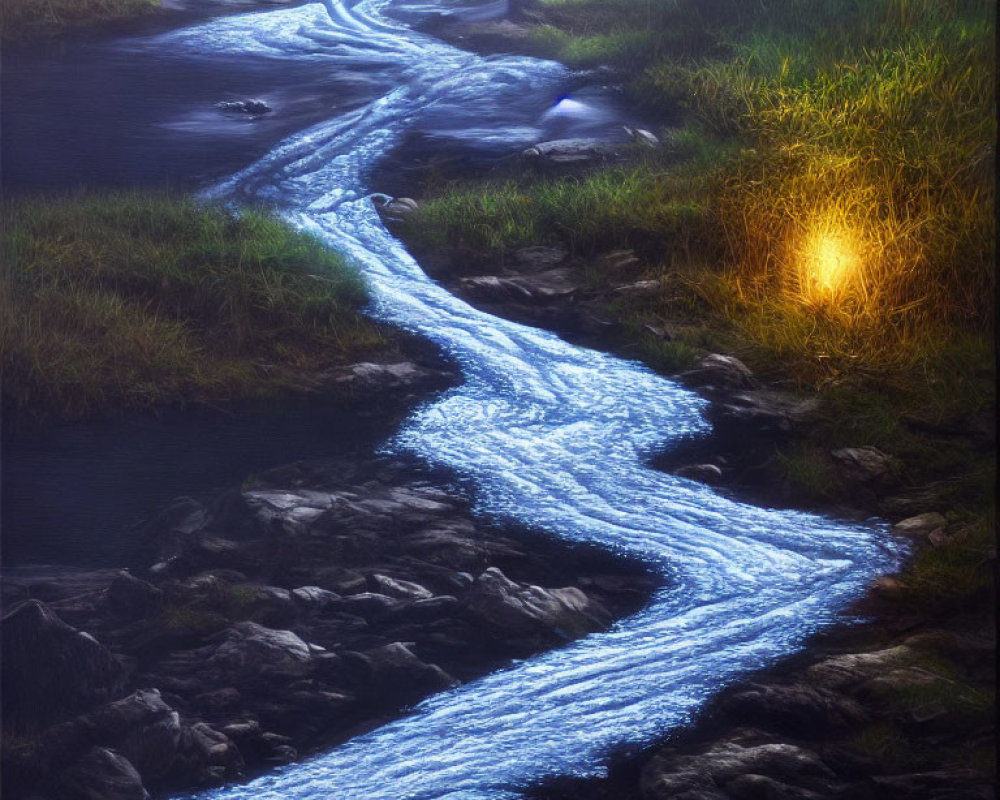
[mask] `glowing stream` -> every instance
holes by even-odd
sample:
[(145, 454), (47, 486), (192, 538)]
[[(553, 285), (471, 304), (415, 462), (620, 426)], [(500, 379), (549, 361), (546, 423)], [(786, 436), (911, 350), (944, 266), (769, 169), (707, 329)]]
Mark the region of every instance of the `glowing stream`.
[[(374, 291), (372, 314), (430, 337), (462, 365), (464, 384), (412, 416), (389, 447), (456, 470), (476, 487), (479, 510), (495, 517), (514, 518), (557, 536), (638, 555), (658, 565), (670, 581), (649, 607), (610, 630), (434, 697), (408, 716), (311, 760), (289, 766), (245, 786), (206, 793), (205, 798), (465, 799), (518, 797), (518, 790), (550, 773), (596, 773), (612, 745), (647, 741), (685, 720), (722, 685), (795, 649), (805, 636), (828, 624), (874, 575), (893, 569), (900, 556), (879, 526), (852, 526), (807, 514), (757, 509), (721, 498), (704, 486), (642, 467), (642, 458), (672, 439), (706, 431), (700, 397), (638, 365), (566, 344), (552, 335), (479, 313), (432, 283), (384, 228), (366, 195), (366, 172), (421, 115), (499, 108), (566, 77), (560, 65), (526, 58), (482, 58), (456, 50), (381, 17), (378, 3), (366, 1), (351, 8), (335, 3), (230, 17), (161, 37), (153, 44), (207, 53), (227, 51), (315, 61), (318, 69), (368, 66), (398, 72), (398, 88), (373, 103), (287, 139), (265, 158), (211, 191), (212, 196), (243, 202), (264, 200), (362, 265)], [(532, 129), (486, 124), (486, 135), (520, 146), (531, 142)]]

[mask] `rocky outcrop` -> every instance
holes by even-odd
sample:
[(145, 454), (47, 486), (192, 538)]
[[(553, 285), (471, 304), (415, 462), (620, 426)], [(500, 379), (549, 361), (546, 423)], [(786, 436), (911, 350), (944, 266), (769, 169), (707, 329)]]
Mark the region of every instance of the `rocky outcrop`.
[(125, 669), (110, 651), (89, 634), (77, 630), (64, 623), (48, 605), (37, 600), (27, 600), (13, 608), (2, 620), (3, 682), (3, 716), (5, 727), (19, 729), (38, 729), (70, 714), (82, 712), (120, 694), (125, 684)]
[[(414, 475), (410, 463), (376, 460), (298, 463), (257, 476), (254, 482), (202, 503), (186, 497), (167, 507), (143, 532), (156, 556), (147, 573), (56, 571), (49, 578), (41, 567), (5, 573), (4, 596), (19, 599), (42, 593), (48, 602), (21, 599), (4, 620), (4, 712), (34, 736), (20, 745), (6, 744), (3, 755), (5, 789), (45, 798), (138, 797), (161, 786), (208, 786), (237, 779), (266, 765), (285, 763), (514, 657), (524, 657), (606, 626), (611, 619), (639, 608), (657, 582), (643, 571), (599, 553), (516, 537), (484, 524), (470, 513), (468, 501)], [(93, 634), (83, 634), (59, 618), (61, 614)]]

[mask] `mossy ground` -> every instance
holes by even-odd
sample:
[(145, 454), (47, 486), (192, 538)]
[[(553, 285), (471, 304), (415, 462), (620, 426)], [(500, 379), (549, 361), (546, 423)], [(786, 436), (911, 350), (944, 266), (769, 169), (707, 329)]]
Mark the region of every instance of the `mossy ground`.
[(359, 274), (319, 242), (262, 213), (250, 211), (237, 215), (168, 195), (136, 194), (85, 194), (11, 201), (3, 209), (0, 340), (4, 406), (21, 420), (72, 419), (131, 408), (269, 396), (304, 385), (311, 372), (387, 346), (380, 330), (358, 313), (367, 293)]

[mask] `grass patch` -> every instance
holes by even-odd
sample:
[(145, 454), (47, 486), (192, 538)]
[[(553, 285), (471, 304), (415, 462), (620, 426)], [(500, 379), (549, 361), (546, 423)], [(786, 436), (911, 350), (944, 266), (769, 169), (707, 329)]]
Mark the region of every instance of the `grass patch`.
[(104, 22), (147, 14), (161, 7), (160, 0), (4, 0), (0, 15), (0, 38), (10, 41), (27, 40), (50, 36), (71, 28), (95, 25)]
[(74, 419), (105, 411), (167, 403), (203, 402), (270, 395), (302, 384), (306, 373), (383, 343), (377, 329), (357, 313), (367, 296), (360, 276), (319, 242), (258, 211), (234, 214), (165, 195), (139, 194), (82, 195), (15, 201), (3, 206), (0, 347), (4, 404), (24, 417)]
[[(968, 430), (970, 421), (990, 419), (995, 410), (995, 9), (988, 0), (769, 0), (757, 4), (734, 0), (543, 0), (533, 41), (536, 51), (580, 66), (613, 63), (625, 76), (635, 101), (645, 109), (684, 110), (684, 128), (659, 132), (664, 143), (640, 162), (559, 178), (526, 171), (508, 181), (454, 184), (437, 192), (409, 219), (403, 235), (419, 246), (464, 245), (495, 254), (500, 263), (511, 248), (540, 243), (563, 244), (583, 260), (613, 249), (632, 248), (642, 263), (628, 276), (600, 273), (598, 257), (586, 269), (586, 286), (599, 289), (639, 278), (657, 280), (662, 289), (653, 296), (623, 297), (610, 308), (647, 362), (666, 373), (682, 370), (704, 349), (738, 353), (763, 379), (818, 394), (824, 419), (800, 446), (781, 454), (788, 483), (821, 500), (837, 495), (827, 465), (829, 449), (867, 444), (879, 447), (904, 461), (909, 486), (948, 479), (946, 502), (981, 510), (993, 492), (994, 452), (971, 435), (934, 433), (933, 429)], [(650, 327), (670, 330), (668, 338), (649, 334)]]

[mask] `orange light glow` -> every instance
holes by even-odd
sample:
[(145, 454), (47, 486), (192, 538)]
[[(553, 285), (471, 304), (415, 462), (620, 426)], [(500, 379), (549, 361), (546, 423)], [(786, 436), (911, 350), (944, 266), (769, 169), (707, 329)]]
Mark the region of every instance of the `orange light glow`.
[(810, 301), (838, 299), (858, 284), (862, 277), (861, 260), (857, 243), (847, 230), (831, 224), (817, 226), (805, 236), (796, 258), (799, 277), (799, 289), (804, 298)]

